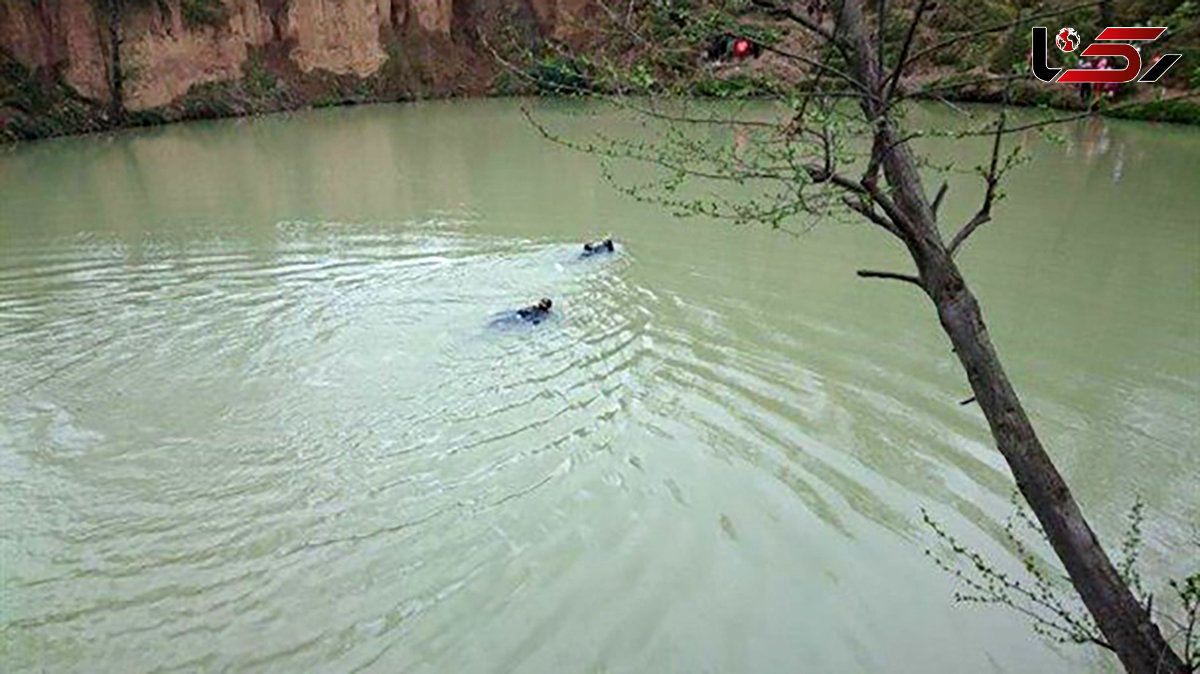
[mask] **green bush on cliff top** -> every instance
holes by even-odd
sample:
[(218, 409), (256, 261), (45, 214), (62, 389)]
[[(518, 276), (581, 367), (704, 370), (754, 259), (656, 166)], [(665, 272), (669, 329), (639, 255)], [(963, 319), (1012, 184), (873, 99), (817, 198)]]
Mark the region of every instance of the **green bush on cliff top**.
[(209, 26), (218, 27), (229, 19), (229, 10), (221, 0), (181, 0), (180, 10), (185, 23), (192, 27)]

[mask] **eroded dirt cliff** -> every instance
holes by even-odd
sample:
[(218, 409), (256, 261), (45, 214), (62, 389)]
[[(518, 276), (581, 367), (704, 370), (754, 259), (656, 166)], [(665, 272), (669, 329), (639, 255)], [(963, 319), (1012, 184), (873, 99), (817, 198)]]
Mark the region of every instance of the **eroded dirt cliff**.
[[(569, 39), (585, 25), (592, 0), (0, 0), (0, 128), (10, 137), (52, 135), (53, 130), (37, 129), (20, 135), (12, 129), (31, 116), (25, 108), (58, 105), (57, 119), (102, 126), (113, 122), (106, 115), (152, 116), (164, 119), (230, 114), (351, 100), (399, 100), (418, 97), (487, 93), (499, 70), (490, 48), (501, 42)], [(120, 77), (114, 78), (114, 41), (118, 46)], [(121, 94), (119, 107), (110, 105), (117, 85)]]

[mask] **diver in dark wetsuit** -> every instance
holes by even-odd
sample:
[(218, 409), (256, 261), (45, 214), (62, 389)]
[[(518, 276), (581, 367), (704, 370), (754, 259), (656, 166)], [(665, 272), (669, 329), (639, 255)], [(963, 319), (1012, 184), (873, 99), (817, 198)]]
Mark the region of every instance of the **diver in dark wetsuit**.
[(543, 298), (533, 305), (514, 311), (509, 311), (496, 315), (489, 325), (495, 327), (501, 327), (528, 324), (536, 325), (550, 318), (551, 314), (552, 301), (548, 298)]
[(542, 298), (537, 304), (518, 310), (516, 315), (523, 320), (535, 324), (539, 323), (548, 317), (552, 306), (552, 301), (548, 298)]
[(611, 238), (602, 241), (585, 243), (583, 247), (583, 252), (580, 257), (589, 257), (597, 254), (606, 253), (611, 253), (615, 251), (615, 246)]

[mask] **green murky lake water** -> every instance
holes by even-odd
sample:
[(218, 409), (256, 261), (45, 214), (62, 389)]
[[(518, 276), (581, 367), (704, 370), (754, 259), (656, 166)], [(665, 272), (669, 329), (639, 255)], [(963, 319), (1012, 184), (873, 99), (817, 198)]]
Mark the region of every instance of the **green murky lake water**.
[[(593, 160), (541, 141), (510, 100), (329, 110), (28, 144), (0, 152), (0, 653), (5, 671), (650, 672), (1089, 672), (1112, 667), (1091, 651), (1047, 646), (1012, 612), (953, 604), (954, 583), (923, 554), (934, 542), (919, 516), (922, 506), (1002, 566), (1015, 562), (996, 537), (1010, 507), (1011, 481), (978, 409), (956, 404), (970, 392), (928, 303), (904, 285), (855, 280), (857, 267), (904, 268), (901, 250), (872, 226), (825, 223), (799, 236), (676, 219), (611, 191)], [(1034, 161), (1014, 174), (996, 219), (971, 240), (961, 257), (1007, 366), (1045, 441), (1102, 536), (1116, 542), (1135, 493), (1147, 500), (1145, 575), (1153, 581), (1188, 569), (1200, 498), (1200, 130), (1092, 120), (1065, 128), (1066, 144), (1021, 136)], [(488, 330), (490, 315), (551, 296), (558, 317), (534, 330)], [(976, 206), (981, 187), (968, 176), (952, 180), (946, 217), (961, 223)], [(543, 114), (561, 128), (623, 130), (620, 119), (560, 114), (554, 105)], [(573, 261), (578, 242), (609, 233), (623, 246), (612, 259)], [(986, 142), (941, 145), (938, 156), (974, 165)]]

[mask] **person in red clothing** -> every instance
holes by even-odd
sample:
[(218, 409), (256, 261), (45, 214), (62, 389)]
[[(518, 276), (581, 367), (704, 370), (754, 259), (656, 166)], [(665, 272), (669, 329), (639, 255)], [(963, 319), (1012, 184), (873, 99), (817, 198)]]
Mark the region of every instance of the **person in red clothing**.
[(749, 38), (728, 33), (722, 33), (712, 37), (706, 51), (706, 58), (710, 61), (719, 61), (727, 58), (738, 60), (759, 56), (761, 52), (761, 45)]

